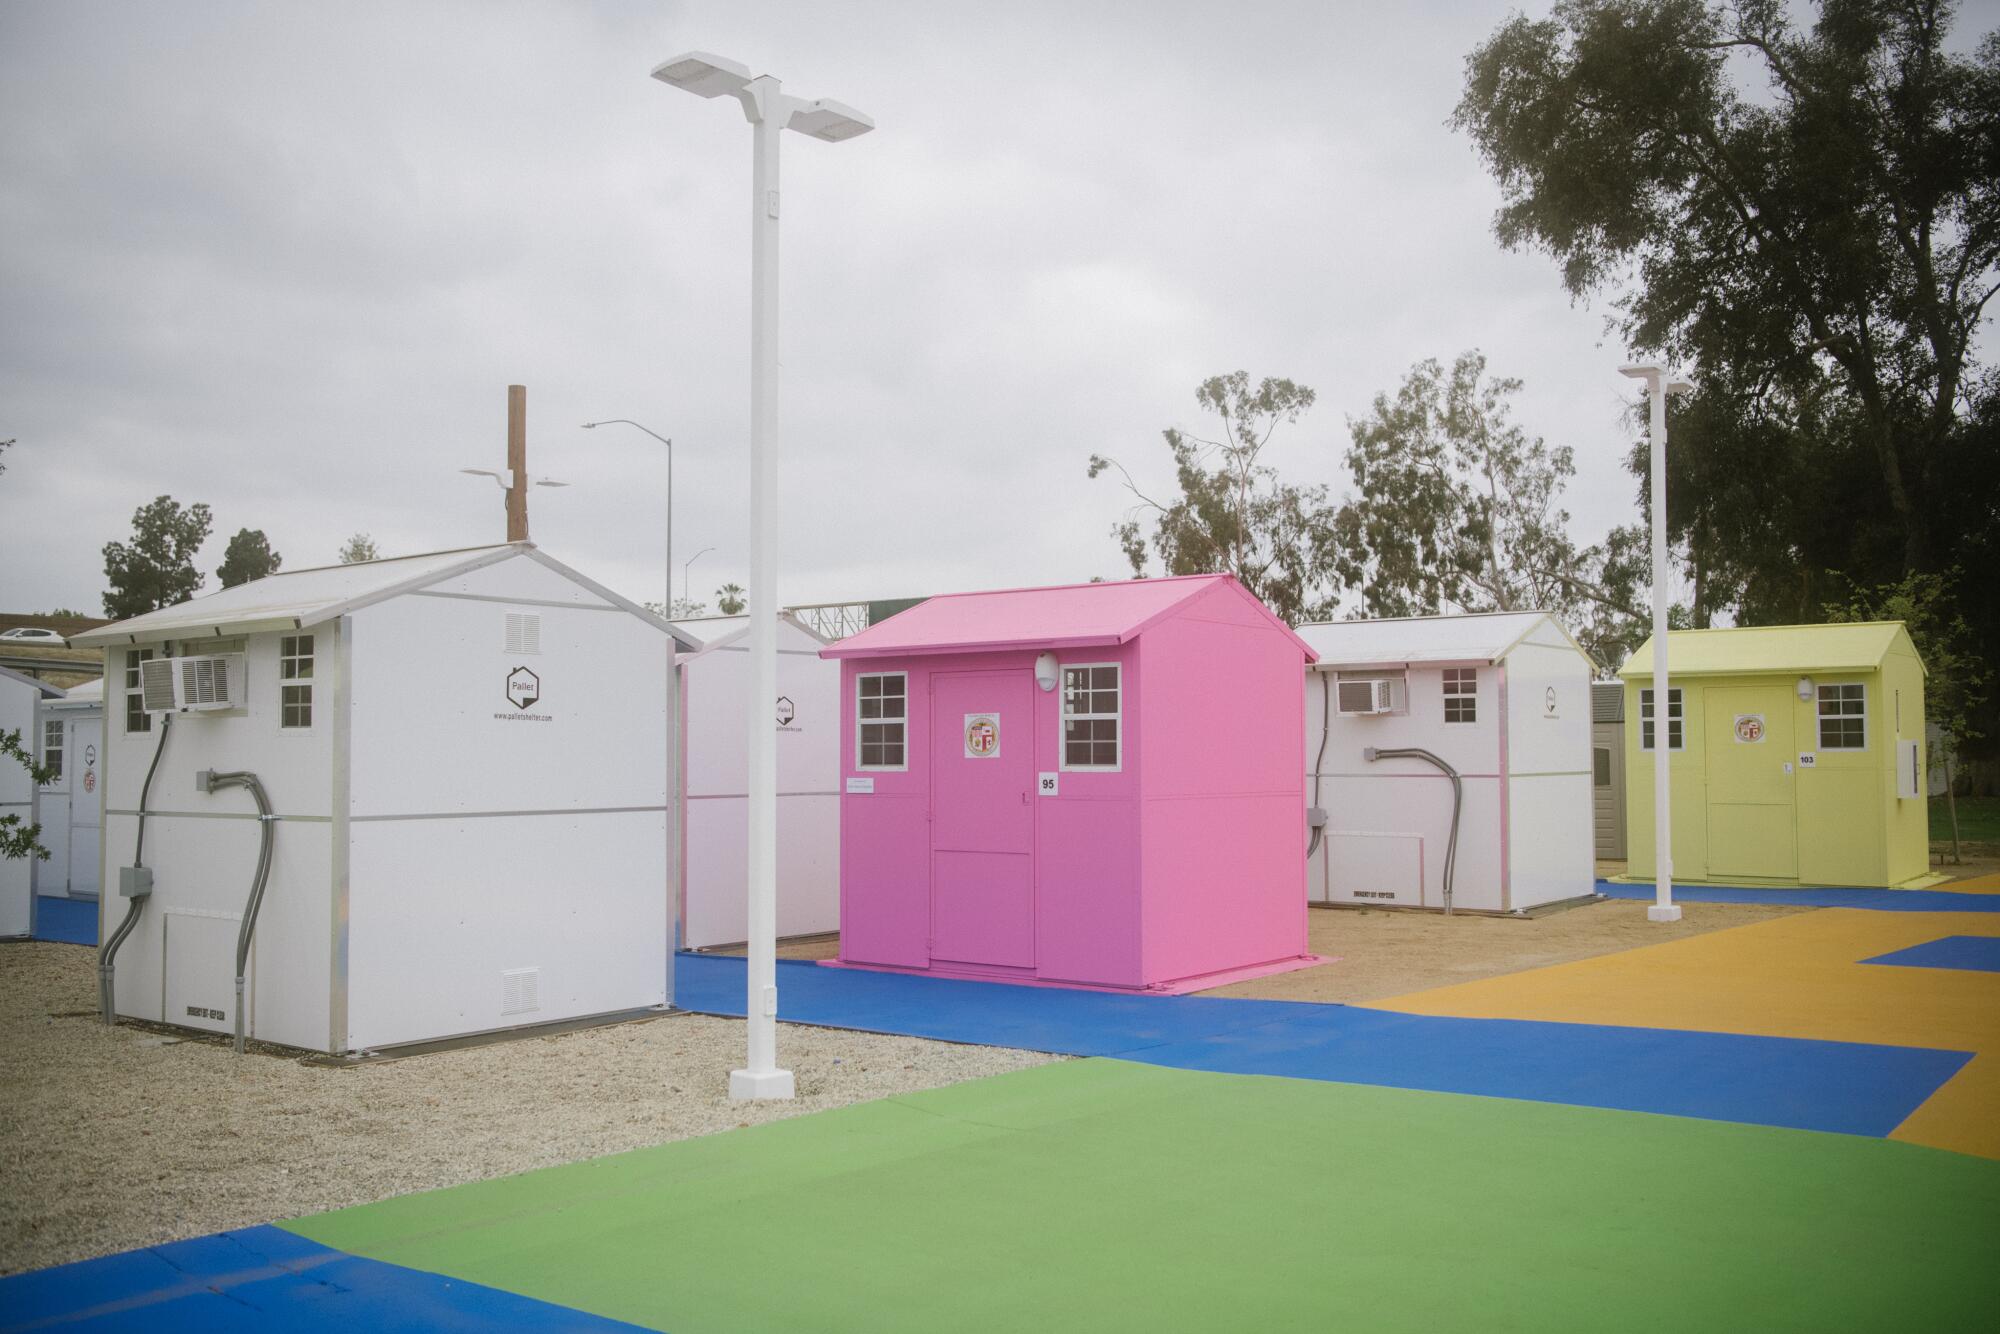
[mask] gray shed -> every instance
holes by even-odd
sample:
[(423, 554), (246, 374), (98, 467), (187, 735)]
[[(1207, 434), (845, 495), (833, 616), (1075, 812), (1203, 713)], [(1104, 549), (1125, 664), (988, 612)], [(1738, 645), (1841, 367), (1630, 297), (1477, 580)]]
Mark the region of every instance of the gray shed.
[(1624, 860), (1628, 858), (1624, 737), (1624, 691), (1622, 683), (1615, 681), (1592, 683), (1592, 718), (1593, 820), (1595, 856), (1602, 860)]

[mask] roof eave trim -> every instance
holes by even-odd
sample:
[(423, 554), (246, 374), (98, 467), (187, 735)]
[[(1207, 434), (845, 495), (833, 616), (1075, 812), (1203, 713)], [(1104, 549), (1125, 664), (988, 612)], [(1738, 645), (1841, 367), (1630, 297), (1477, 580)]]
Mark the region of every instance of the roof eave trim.
[[(696, 651), (703, 647), (702, 643), (666, 620), (532, 546), (527, 546), (518, 551), (533, 561), (567, 578), (622, 610), (628, 612), (671, 638), (679, 650)], [(517, 554), (511, 550), (507, 555)]]
[(1093, 647), (1116, 647), (1128, 641), (1131, 635), (1098, 634), (1056, 638), (961, 642), (933, 645), (867, 645), (849, 647), (850, 641), (841, 641), (819, 651), (822, 658), (872, 658), (1032, 651)]

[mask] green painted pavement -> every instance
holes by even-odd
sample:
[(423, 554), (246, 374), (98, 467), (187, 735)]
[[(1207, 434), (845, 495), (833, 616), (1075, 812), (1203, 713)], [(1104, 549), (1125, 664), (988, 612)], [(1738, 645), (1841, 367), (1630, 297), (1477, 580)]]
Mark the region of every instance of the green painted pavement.
[(1299, 1080), (1189, 1072), (1103, 1059), (1067, 1062), (898, 1098), (317, 1216), (287, 1225), (320, 1244), (682, 1334), (809, 1331), (1144, 1330), (1843, 1330), (1983, 1327), (2000, 1300), (2000, 1163), (1884, 1140), (1576, 1107)]

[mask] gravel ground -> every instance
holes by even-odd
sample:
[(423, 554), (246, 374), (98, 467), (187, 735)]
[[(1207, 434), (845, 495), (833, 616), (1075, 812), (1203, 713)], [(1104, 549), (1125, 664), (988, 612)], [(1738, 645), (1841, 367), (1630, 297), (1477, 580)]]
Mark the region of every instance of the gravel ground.
[(1288, 1000), (1349, 1003), (1379, 1001), (1419, 991), (1648, 946), (1815, 909), (1789, 906), (1683, 903), (1683, 919), (1672, 924), (1648, 921), (1644, 901), (1606, 900), (1523, 918), (1361, 908), (1315, 908), (1308, 914), (1310, 949), (1333, 960), (1323, 965), (1225, 986), (1202, 994)]
[(94, 950), (49, 943), (0, 944), (0, 1274), (632, 1149), (1042, 1064), (1056, 1058), (1026, 1052), (782, 1025), (780, 1056), (795, 1073), (800, 1097), (789, 1103), (732, 1104), (726, 1096), (726, 1072), (742, 1060), (742, 1022), (684, 1015), (347, 1068), (309, 1067), (294, 1057), (252, 1053), (238, 1059), (223, 1042), (100, 1025), (95, 1015)]

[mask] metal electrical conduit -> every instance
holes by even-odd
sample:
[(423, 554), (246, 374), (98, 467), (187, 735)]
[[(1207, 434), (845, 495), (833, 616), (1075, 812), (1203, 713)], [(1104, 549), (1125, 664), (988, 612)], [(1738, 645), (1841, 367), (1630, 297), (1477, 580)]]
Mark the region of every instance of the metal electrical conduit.
[(1321, 803), (1321, 787), (1324, 759), (1329, 737), (1332, 708), (1330, 673), (1322, 670), (1319, 674), (1322, 685), (1323, 704), (1322, 721), (1322, 736), (1315, 764), (1313, 779), (1313, 799), (1307, 814), (1310, 832), (1306, 855), (1309, 860), (1317, 851), (1322, 841), (1327, 821), (1327, 813)]
[(154, 756), (143, 783), (137, 811), (137, 834), (133, 866), (120, 870), (120, 893), (129, 899), (128, 909), (119, 926), (101, 948), (98, 968), (101, 1006), (105, 1025), (115, 1025), (115, 955), (136, 925), (145, 900), (151, 893), (150, 875), (144, 873), (143, 852), (148, 794), (163, 753), (172, 719), (172, 714), (162, 714), (160, 721), (160, 732)]
[(276, 818), (260, 781), (254, 773), (247, 771), (217, 772), (203, 769), (196, 774), (197, 788), (206, 795), (226, 787), (244, 787), (250, 792), (259, 810), (260, 851), (252, 886), (240, 924), (235, 959), (234, 1050), (241, 1055), (245, 1049), (244, 1004), (247, 958), (271, 865)]
[(1451, 781), (1453, 792), (1453, 812), (1443, 870), (1443, 894), (1445, 915), (1453, 913), (1453, 886), (1457, 839), (1462, 807), (1462, 780), (1457, 771), (1435, 754), (1420, 748), (1388, 748), (1364, 747), (1362, 754), (1364, 761), (1371, 762), (1392, 758), (1414, 758), (1424, 760), (1439, 769)]

